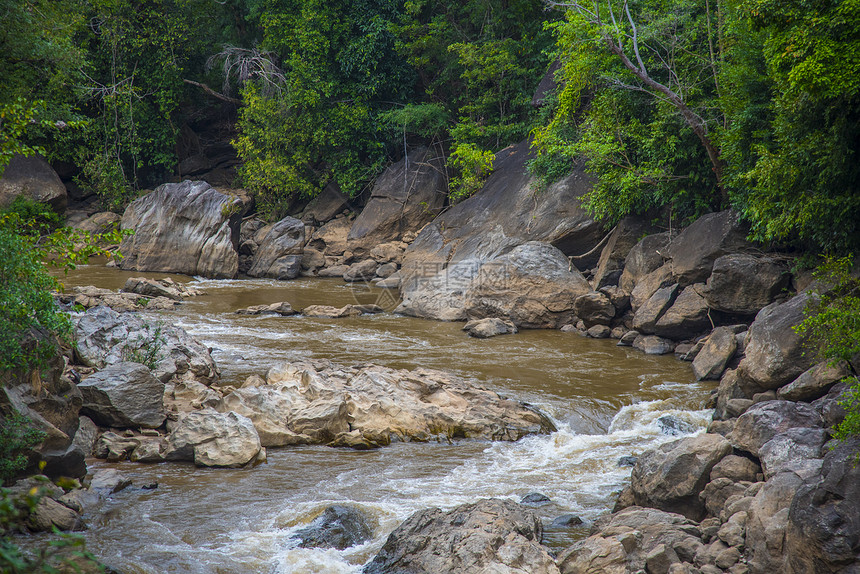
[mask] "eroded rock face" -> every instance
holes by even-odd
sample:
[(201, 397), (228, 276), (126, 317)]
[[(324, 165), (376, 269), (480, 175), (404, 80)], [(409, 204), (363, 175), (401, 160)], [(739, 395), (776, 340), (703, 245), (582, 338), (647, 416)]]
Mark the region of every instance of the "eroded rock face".
[(747, 228), (740, 220), (740, 214), (732, 209), (720, 212), (704, 215), (686, 228), (672, 240), (665, 253), (670, 262), (674, 279), (683, 286), (706, 281), (711, 274), (714, 263), (719, 257), (738, 251), (750, 245), (746, 242)]
[(257, 458), (261, 451), (260, 439), (251, 421), (247, 418), (234, 412), (221, 413), (209, 410), (202, 410), (185, 414), (180, 419), (175, 428), (167, 438), (167, 447), (163, 454), (164, 460), (191, 460), (199, 466), (234, 467), (243, 466)]
[(603, 235), (600, 224), (592, 220), (579, 205), (579, 197), (592, 186), (585, 172), (578, 171), (538, 194), (532, 192), (533, 181), (526, 173), (526, 163), (531, 157), (527, 141), (497, 153), (493, 173), (482, 190), (463, 202), (457, 204), (423, 228), (407, 250), (403, 261), (401, 289), (403, 300), (400, 311), (409, 315), (446, 320), (464, 320), (464, 290), (478, 274), (484, 264), (529, 241), (547, 242), (560, 249), (565, 256), (586, 253), (598, 243)]
[(702, 434), (694, 437), (687, 437), (661, 446), (654, 450), (648, 451), (639, 457), (632, 473), (631, 482), (634, 500), (637, 505), (656, 508), (669, 512), (676, 512), (694, 520), (700, 520), (704, 514), (704, 507), (699, 495), (709, 481), (711, 470), (722, 458), (731, 453), (731, 444), (721, 436), (712, 434)]
[(368, 448), (388, 444), (392, 441), (426, 441), (438, 438), (481, 438), (493, 440), (516, 440), (528, 434), (550, 432), (555, 429), (545, 416), (522, 403), (505, 399), (493, 392), (474, 386), (443, 372), (420, 369), (413, 371), (395, 370), (372, 365), (361, 368), (338, 367), (327, 363), (282, 364), (270, 370), (265, 385), (241, 388), (226, 396), (215, 405), (218, 411), (225, 412), (234, 411), (252, 420), (265, 446), (282, 446), (292, 444), (327, 444)]
[(14, 155), (0, 177), (0, 209), (8, 207), (19, 196), (23, 196), (39, 203), (47, 204), (58, 213), (64, 212), (68, 202), (67, 191), (60, 178), (51, 166), (40, 156), (25, 157), (20, 155)]
[(147, 367), (138, 363), (122, 362), (110, 366), (88, 377), (77, 386), (83, 397), (82, 413), (89, 416), (100, 425), (113, 427), (150, 428), (158, 428), (164, 421), (166, 416), (163, 403), (165, 384), (153, 376)]
[(283, 280), (296, 278), (301, 270), (302, 257), (305, 240), (305, 225), (297, 219), (291, 217), (287, 217), (274, 224), (265, 227), (258, 231), (255, 237), (260, 237), (259, 246), (255, 253), (250, 267), (247, 272), (248, 277), (263, 277)]
[(558, 574), (559, 570), (540, 542), (543, 530), (540, 518), (530, 510), (510, 501), (490, 499), (458, 507), (447, 513), (437, 508), (420, 511), (412, 515), (391, 534), (378, 554), (363, 570), (364, 574), (427, 573), (470, 574), (479, 572), (499, 574)]
[(366, 254), (378, 244), (401, 239), (406, 232), (416, 232), (435, 217), (444, 204), (447, 190), (445, 160), (430, 148), (422, 147), (408, 153), (407, 157), (387, 168), (374, 185), (370, 200), (350, 228), (347, 240), (348, 248), (359, 257)]
[(172, 272), (216, 278), (234, 278), (238, 271), (238, 241), (243, 199), (223, 194), (202, 181), (185, 181), (177, 184), (163, 184), (154, 191), (130, 204), (123, 215), (122, 228), (134, 230), (135, 234), (125, 238), (121, 244), (122, 260), (119, 267), (128, 270)]
[(156, 363), (154, 371), (155, 376), (165, 382), (173, 377), (181, 379), (190, 378), (208, 384), (217, 380), (219, 376), (215, 363), (206, 347), (198, 342), (182, 329), (174, 325), (152, 324), (135, 313), (119, 313), (107, 307), (99, 306), (73, 317), (76, 344), (75, 357), (84, 365), (99, 368), (127, 361), (132, 357), (135, 349), (146, 355), (149, 349), (155, 350), (152, 356)]

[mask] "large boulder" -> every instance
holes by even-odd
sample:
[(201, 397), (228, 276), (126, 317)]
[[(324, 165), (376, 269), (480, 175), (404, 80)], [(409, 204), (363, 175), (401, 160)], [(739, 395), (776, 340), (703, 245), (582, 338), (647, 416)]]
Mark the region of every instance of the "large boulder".
[(406, 232), (416, 232), (437, 215), (443, 206), (447, 193), (446, 169), (444, 159), (431, 148), (421, 147), (408, 153), (404, 159), (388, 167), (375, 183), (368, 203), (353, 223), (347, 238), (349, 249), (358, 256), (368, 254), (373, 247), (381, 243), (401, 239)]
[(167, 447), (163, 453), (164, 460), (185, 460), (192, 461), (199, 466), (232, 467), (243, 466), (256, 459), (261, 453), (260, 439), (251, 421), (247, 418), (234, 412), (222, 413), (205, 410), (188, 413), (182, 416), (167, 439)]
[(713, 434), (701, 434), (664, 444), (656, 449), (648, 451), (639, 456), (632, 472), (631, 485), (635, 504), (681, 514), (693, 520), (700, 520), (704, 515), (705, 509), (699, 495), (709, 481), (711, 470), (722, 458), (731, 453), (732, 445), (721, 436)]
[(274, 224), (265, 227), (257, 232), (256, 236), (261, 238), (247, 275), (251, 277), (264, 277), (282, 280), (296, 278), (301, 271), (302, 255), (305, 242), (305, 225), (297, 219), (291, 217), (287, 217)]
[(265, 446), (282, 446), (292, 444), (327, 444), (367, 448), (388, 444), (393, 441), (426, 441), (438, 438), (480, 438), (494, 440), (516, 440), (529, 434), (550, 432), (555, 429), (549, 419), (526, 404), (502, 398), (497, 394), (442, 372), (423, 369), (412, 371), (397, 370), (371, 365), (355, 368), (340, 367), (327, 363), (295, 363), (270, 368), (265, 385), (240, 388), (226, 396), (214, 406), (220, 411), (239, 413), (253, 421)]
[(352, 220), (346, 217), (338, 217), (328, 222), (324, 225), (314, 231), (313, 235), (308, 243), (308, 247), (318, 250), (326, 256), (342, 256), (348, 247), (347, 238), (352, 225)]
[(650, 232), (654, 229), (643, 218), (636, 216), (630, 216), (622, 219), (614, 228), (601, 252), (600, 258), (595, 269), (592, 284), (595, 290), (605, 286), (617, 284), (624, 268), (626, 259), (633, 248), (645, 234)]
[[(642, 333), (654, 333), (657, 322), (673, 304), (678, 288), (678, 284), (673, 284), (667, 286), (658, 288), (647, 300), (636, 309), (633, 319), (632, 325), (634, 329)], [(634, 291), (638, 290), (646, 283), (642, 282)]]
[(751, 453), (756, 456), (760, 456), (760, 449), (769, 441), (779, 434), (795, 428), (820, 428), (823, 422), (819, 413), (809, 404), (778, 400), (759, 402), (746, 410), (738, 419), (729, 437), (735, 447)]
[(717, 327), (712, 331), (704, 345), (692, 362), (692, 370), (697, 380), (719, 380), (729, 362), (734, 356), (737, 350), (737, 340), (734, 330), (729, 327)]
[(799, 462), (803, 463), (809, 460), (822, 458), (822, 450), (829, 437), (827, 431), (821, 428), (792, 428), (784, 432), (777, 434), (759, 449), (759, 455), (765, 479), (769, 479), (781, 472), (792, 470)]
[(778, 389), (777, 396), (781, 399), (795, 401), (812, 401), (826, 395), (830, 388), (852, 374), (850, 365), (845, 361), (840, 361), (834, 365), (826, 361), (818, 364), (803, 373), (790, 383)]
[(202, 181), (162, 184), (152, 192), (129, 205), (123, 215), (121, 228), (134, 231), (133, 235), (125, 237), (120, 248), (124, 256), (119, 267), (128, 270), (172, 272), (216, 278), (234, 278), (238, 271), (238, 249), (239, 229), (244, 205), (242, 199), (223, 194)]
[(739, 366), (740, 372), (766, 389), (776, 389), (792, 381), (813, 365), (813, 360), (806, 341), (792, 329), (803, 321), (805, 309), (810, 300), (810, 295), (803, 293), (783, 303), (773, 303), (760, 311), (751, 325), (746, 338), (745, 355)]
[(663, 253), (671, 240), (671, 235), (667, 232), (649, 235), (643, 238), (630, 249), (624, 260), (623, 271), (619, 280), (619, 287), (628, 294), (632, 293), (639, 279), (663, 266), (665, 259)]
[(709, 307), (717, 310), (735, 314), (753, 315), (769, 304), (789, 286), (790, 275), (784, 265), (771, 258), (754, 256), (742, 253), (732, 253), (716, 259), (711, 272), (704, 295)]
[(218, 380), (219, 373), (207, 347), (198, 342), (180, 327), (166, 324), (154, 324), (135, 313), (119, 313), (105, 306), (98, 306), (73, 316), (75, 339), (75, 356), (81, 364), (101, 369), (109, 365), (124, 362), (132, 358), (144, 355), (153, 360), (155, 375), (165, 383), (172, 378), (183, 379), (192, 379), (208, 384)]
[(659, 317), (654, 326), (654, 331), (657, 335), (674, 339), (682, 339), (689, 338), (708, 330), (712, 325), (707, 304), (700, 293), (704, 285), (694, 284), (686, 287), (678, 294), (671, 306)]
[(392, 532), (379, 552), (364, 568), (364, 574), (398, 574), (402, 573), (427, 574), (470, 574), (474, 573), (515, 574), (559, 574), (557, 566), (540, 542), (543, 530), (540, 518), (532, 511), (511, 501), (487, 499), (473, 504), (462, 505), (448, 512), (436, 508), (420, 511), (414, 514)]
[(707, 280), (711, 274), (714, 263), (718, 257), (742, 250), (750, 246), (746, 240), (747, 226), (741, 222), (739, 213), (733, 210), (704, 215), (686, 228), (674, 238), (666, 249), (665, 254), (670, 262), (675, 280), (683, 286)]
[(154, 428), (161, 426), (165, 419), (163, 400), (165, 386), (163, 382), (153, 376), (147, 367), (138, 363), (122, 362), (110, 366), (88, 377), (78, 384), (83, 399), (82, 412), (100, 425), (113, 427)]
[(616, 314), (616, 309), (606, 294), (598, 291), (594, 291), (580, 296), (575, 299), (573, 309), (575, 315), (585, 323), (585, 326), (589, 328), (595, 325), (608, 325)]
[(569, 322), (573, 315), (574, 302), (576, 298), (589, 292), (590, 285), (576, 268), (572, 267), (562, 252), (548, 243), (529, 242), (515, 248), (511, 252), (484, 264), (465, 292), (465, 312), (469, 318), (506, 317), (519, 327), (530, 328), (556, 328)]
[(300, 219), (305, 222), (312, 223), (324, 224), (331, 220), (337, 215), (350, 208), (349, 203), (349, 199), (340, 189), (336, 183), (332, 182), (323, 188), (323, 190), (307, 204), (302, 213)]
[(67, 191), (60, 178), (51, 166), (42, 158), (38, 156), (25, 157), (20, 155), (14, 155), (0, 177), (0, 209), (6, 208), (19, 196), (23, 196), (39, 203), (47, 204), (58, 213), (64, 212), (67, 205)]
[(854, 439), (839, 444), (825, 454), (821, 472), (806, 477), (798, 487), (789, 507), (788, 522), (785, 534), (785, 548), (787, 563), (794, 572), (817, 572), (824, 573), (851, 572), (860, 562), (860, 465), (856, 464), (857, 453), (860, 448), (860, 441)]
[(447, 320), (464, 320), (464, 289), (478, 274), (484, 264), (529, 241), (539, 241), (553, 244), (566, 256), (584, 254), (598, 244), (603, 234), (602, 228), (580, 207), (579, 198), (591, 188), (590, 178), (582, 171), (578, 170), (538, 194), (534, 193), (535, 179), (527, 176), (526, 163), (532, 157), (528, 141), (498, 152), (494, 165), (494, 171), (480, 191), (468, 199), (455, 205), (424, 227), (406, 251), (401, 272), (401, 294), (404, 300), (398, 310), (409, 315)]
[(306, 548), (336, 548), (340, 550), (363, 543), (372, 538), (373, 530), (369, 519), (366, 514), (359, 509), (351, 506), (341, 505), (334, 505), (325, 508), (320, 516), (314, 519), (308, 526), (298, 530), (291, 537), (300, 540), (299, 546)]
[(477, 338), (484, 339), (506, 334), (514, 334), (518, 332), (516, 326), (510, 321), (497, 318), (486, 318), (469, 321), (464, 325), (463, 330), (467, 332), (470, 336)]

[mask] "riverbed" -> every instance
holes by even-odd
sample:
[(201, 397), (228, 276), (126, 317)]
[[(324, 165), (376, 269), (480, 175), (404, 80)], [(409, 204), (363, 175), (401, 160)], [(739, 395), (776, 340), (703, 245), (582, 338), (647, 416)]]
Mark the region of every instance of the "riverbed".
[[(370, 362), (390, 367), (446, 369), (510, 398), (527, 401), (551, 417), (559, 430), (551, 435), (531, 436), (514, 443), (462, 440), (451, 443), (398, 443), (372, 451), (312, 447), (268, 448), (268, 463), (247, 469), (203, 469), (180, 463), (152, 465), (90, 461), (90, 469), (117, 467), (138, 485), (106, 498), (91, 501), (86, 510), (88, 548), (106, 563), (124, 573), (196, 573), (358, 573), (397, 525), (415, 511), (434, 506), (446, 509), (485, 497), (500, 497), (518, 501), (527, 493), (542, 492), (553, 502), (534, 508), (548, 525), (558, 515), (573, 513), (587, 521), (585, 527), (548, 530), (545, 542), (556, 552), (586, 532), (588, 522), (611, 509), (616, 494), (629, 478), (630, 468), (618, 465), (619, 457), (636, 454), (677, 437), (664, 433), (657, 419), (669, 414), (702, 430), (711, 416), (704, 407), (714, 382), (695, 382), (689, 365), (670, 356), (647, 356), (631, 348), (617, 347), (614, 340), (596, 340), (558, 331), (531, 331), (485, 340), (472, 339), (461, 331), (462, 324), (430, 321), (395, 315), (396, 293), (361, 284), (347, 284), (339, 279), (304, 278), (291, 281), (259, 280), (208, 280), (171, 276), (205, 292), (171, 311), (144, 312), (148, 321), (179, 325), (213, 350), (224, 384), (235, 384), (282, 361), (316, 358), (351, 365)], [(291, 535), (332, 503), (356, 505), (370, 514), (376, 522), (373, 541), (341, 551), (297, 548)], [(237, 308), (288, 300), (296, 310), (314, 304), (379, 303), (388, 312), (345, 319), (235, 315)], [(117, 289), (131, 276), (166, 277), (93, 265), (80, 267), (62, 279), (66, 287), (89, 285)], [(154, 490), (139, 489), (139, 485), (159, 483)]]

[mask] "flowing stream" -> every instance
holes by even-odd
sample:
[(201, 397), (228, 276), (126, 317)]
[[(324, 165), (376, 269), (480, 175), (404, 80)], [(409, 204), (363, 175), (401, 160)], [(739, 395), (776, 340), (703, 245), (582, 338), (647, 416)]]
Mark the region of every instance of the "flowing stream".
[[(615, 345), (615, 341), (587, 339), (558, 331), (532, 331), (486, 340), (471, 339), (461, 331), (462, 324), (428, 321), (386, 313), (347, 319), (322, 319), (234, 315), (235, 310), (252, 305), (288, 300), (297, 310), (312, 304), (378, 303), (393, 309), (391, 293), (362, 285), (348, 285), (338, 279), (258, 280), (200, 280), (174, 275), (176, 281), (189, 282), (207, 294), (186, 301), (174, 311), (145, 313), (150, 321), (180, 325), (212, 350), (225, 383), (237, 382), (254, 373), (262, 375), (277, 362), (320, 357), (344, 364), (373, 363), (400, 368), (424, 367), (448, 370), (512, 398), (527, 401), (551, 416), (559, 430), (550, 436), (532, 436), (515, 443), (463, 440), (452, 443), (396, 443), (370, 452), (307, 446), (268, 450), (268, 464), (246, 469), (204, 469), (181, 463), (151, 465), (90, 461), (90, 469), (117, 467), (137, 484), (105, 499), (93, 497), (86, 509), (88, 549), (122, 573), (358, 573), (397, 525), (415, 511), (431, 507), (450, 508), (488, 496), (518, 500), (530, 492), (544, 493), (553, 502), (535, 508), (547, 524), (562, 514), (573, 513), (586, 520), (586, 527), (547, 530), (545, 542), (556, 552), (587, 532), (587, 522), (610, 510), (616, 494), (629, 477), (630, 469), (618, 465), (619, 456), (634, 455), (676, 437), (662, 433), (657, 419), (670, 414), (700, 430), (706, 425), (711, 411), (702, 410), (713, 383), (695, 383), (688, 365), (669, 356), (655, 357)], [(373, 541), (341, 551), (297, 548), (291, 535), (334, 502), (360, 506), (376, 520)], [(117, 290), (129, 276), (165, 277), (161, 274), (130, 273), (99, 266), (83, 266), (61, 279), (67, 287), (92, 284)], [(155, 482), (158, 488), (146, 491), (137, 486)]]

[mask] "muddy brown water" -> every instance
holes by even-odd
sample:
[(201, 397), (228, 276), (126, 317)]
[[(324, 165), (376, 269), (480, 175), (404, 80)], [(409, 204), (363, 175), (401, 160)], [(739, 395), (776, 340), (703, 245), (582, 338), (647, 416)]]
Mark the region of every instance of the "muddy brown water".
[[(133, 479), (135, 486), (108, 497), (91, 497), (86, 510), (88, 548), (121, 573), (197, 572), (202, 573), (240, 572), (259, 573), (359, 572), (396, 526), (416, 510), (432, 507), (452, 508), (490, 495), (519, 501), (524, 494), (540, 491), (553, 501), (535, 509), (547, 524), (562, 514), (574, 513), (586, 520), (586, 528), (548, 529), (544, 541), (556, 552), (587, 532), (587, 523), (611, 508), (615, 494), (629, 479), (630, 469), (618, 465), (619, 456), (634, 455), (674, 438), (662, 432), (657, 419), (670, 414), (701, 430), (711, 414), (703, 408), (713, 383), (695, 383), (689, 365), (669, 356), (651, 357), (608, 340), (594, 340), (556, 331), (529, 331), (482, 341), (470, 338), (461, 331), (462, 324), (415, 319), (391, 313), (345, 319), (234, 315), (237, 308), (288, 300), (297, 310), (312, 304), (378, 303), (392, 310), (394, 294), (362, 284), (348, 285), (338, 279), (256, 280), (205, 280), (173, 275), (206, 293), (170, 311), (144, 313), (148, 320), (181, 326), (212, 350), (225, 383), (237, 382), (254, 373), (262, 375), (277, 362), (314, 358), (345, 364), (374, 363), (397, 368), (425, 367), (448, 370), (511, 398), (528, 401), (552, 417), (559, 430), (551, 435), (528, 437), (514, 444), (466, 440), (449, 443), (398, 443), (368, 453), (323, 447), (268, 449), (268, 463), (251, 469), (201, 469), (189, 464), (148, 465), (91, 461), (90, 469), (116, 467)], [(375, 523), (373, 541), (342, 551), (298, 548), (291, 535), (332, 503), (352, 504), (367, 512)], [(130, 276), (166, 277), (95, 266), (82, 266), (61, 279), (68, 289), (80, 284), (119, 289)], [(159, 488), (147, 491), (137, 486), (155, 482)]]

